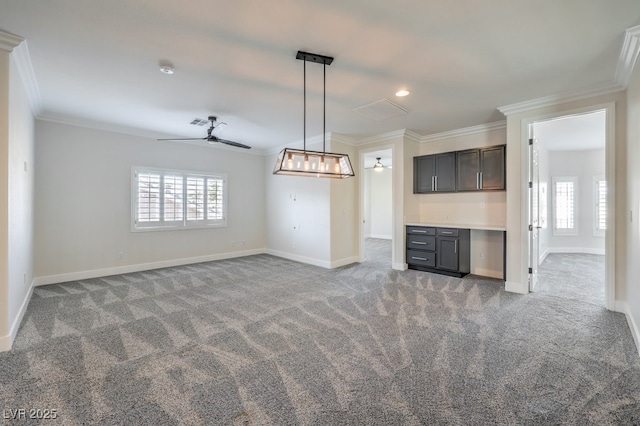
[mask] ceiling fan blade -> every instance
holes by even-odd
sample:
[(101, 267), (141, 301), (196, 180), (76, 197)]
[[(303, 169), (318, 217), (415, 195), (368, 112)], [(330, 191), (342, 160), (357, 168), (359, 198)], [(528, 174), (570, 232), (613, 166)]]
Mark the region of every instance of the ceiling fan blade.
[(157, 141), (188, 141), (203, 140), (207, 140), (206, 136), (205, 138), (185, 138), (181, 139), (177, 138), (161, 139), (157, 139)]
[(233, 146), (246, 149), (251, 149), (251, 147), (247, 145), (246, 145), (236, 142), (223, 139), (215, 138), (214, 141)]

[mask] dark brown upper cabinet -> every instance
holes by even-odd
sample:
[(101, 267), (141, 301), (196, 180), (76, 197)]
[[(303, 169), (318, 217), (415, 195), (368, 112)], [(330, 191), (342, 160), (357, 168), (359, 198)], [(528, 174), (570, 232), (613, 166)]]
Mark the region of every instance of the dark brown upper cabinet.
[(458, 192), (459, 191), (505, 190), (505, 145), (491, 147), (466, 150), (457, 152), (457, 180), (456, 184)]
[(443, 153), (414, 157), (414, 193), (456, 192), (456, 152)]

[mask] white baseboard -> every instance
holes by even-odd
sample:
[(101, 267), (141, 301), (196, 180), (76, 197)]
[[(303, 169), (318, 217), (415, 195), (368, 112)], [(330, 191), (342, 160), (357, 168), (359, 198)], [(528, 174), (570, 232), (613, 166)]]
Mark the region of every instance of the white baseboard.
[(292, 253), (286, 252), (270, 249), (266, 249), (266, 253), (268, 254), (286, 259), (317, 266), (329, 269), (331, 268), (331, 262), (329, 261), (312, 258), (307, 257)]
[(628, 324), (638, 352), (640, 358), (640, 329), (637, 322), (634, 318), (626, 302), (616, 301), (614, 311), (625, 314)]
[(254, 249), (248, 250), (193, 257), (131, 265), (122, 266), (93, 270), (76, 272), (54, 275), (36, 277), (34, 285), (38, 286), (73, 281), (130, 273), (139, 272), (148, 270), (192, 264), (247, 256), (267, 253), (267, 249)]
[(544, 256), (545, 258), (547, 254), (556, 253), (562, 253), (569, 254), (573, 253), (580, 254), (588, 254), (605, 255), (605, 249), (588, 248), (566, 247), (550, 247), (545, 251)]
[(35, 280), (33, 280), (25, 297), (21, 305), (17, 315), (12, 324), (9, 331), (9, 335), (4, 336), (0, 337), (0, 352), (8, 351), (11, 350), (13, 342), (17, 335), (20, 326), (25, 314), (34, 289), (35, 284)]
[(371, 234), (367, 237), (369, 238), (382, 239), (389, 240), (393, 239), (391, 235), (381, 234)]
[(394, 270), (398, 270), (403, 271), (408, 270), (408, 264), (404, 263), (400, 263), (394, 262), (396, 263), (392, 263), (392, 269)]
[(527, 294), (529, 293), (528, 288), (528, 284), (517, 283), (505, 281), (505, 291), (507, 291), (522, 294)]
[(549, 249), (547, 249), (539, 256), (539, 260), (538, 264), (541, 265), (544, 261), (548, 255), (549, 253)]
[(358, 256), (353, 256), (351, 257), (345, 258), (333, 261), (330, 262), (330, 268), (332, 269), (337, 268), (355, 263), (357, 263), (359, 258)]
[(297, 254), (286, 252), (270, 249), (266, 249), (266, 253), (272, 255), (286, 259), (321, 267), (328, 269), (334, 269), (351, 264), (360, 262), (359, 256), (354, 256), (332, 261), (323, 260), (301, 256)]
[(497, 271), (489, 269), (480, 268), (476, 268), (470, 273), (472, 274), (480, 276), (499, 279), (503, 279), (503, 271)]

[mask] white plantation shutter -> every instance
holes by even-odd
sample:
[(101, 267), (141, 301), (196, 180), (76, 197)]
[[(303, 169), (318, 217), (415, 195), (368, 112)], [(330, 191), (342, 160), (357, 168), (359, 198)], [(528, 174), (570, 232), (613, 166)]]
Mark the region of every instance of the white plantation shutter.
[(577, 231), (575, 220), (576, 214), (576, 191), (577, 181), (575, 177), (554, 177), (553, 180), (554, 225), (554, 234), (576, 235)]
[(137, 196), (138, 201), (137, 206), (137, 221), (143, 223), (156, 222), (160, 222), (160, 185), (161, 175), (156, 173), (141, 173), (138, 175)]
[(146, 169), (141, 168), (133, 168), (133, 205), (132, 230), (171, 229), (188, 227), (192, 228), (216, 226), (226, 226), (226, 180), (224, 175), (207, 175), (185, 172)]
[(173, 175), (169, 174), (164, 176), (163, 189), (164, 187), (164, 201), (163, 205), (164, 217), (164, 221), (182, 221), (183, 217), (183, 177), (179, 175)]
[(201, 177), (187, 177), (187, 182), (186, 186), (187, 194), (187, 221), (199, 220), (204, 220), (205, 202), (205, 179)]
[(222, 179), (208, 178), (207, 183), (207, 219), (216, 220), (220, 220), (224, 218), (224, 194), (223, 181)]

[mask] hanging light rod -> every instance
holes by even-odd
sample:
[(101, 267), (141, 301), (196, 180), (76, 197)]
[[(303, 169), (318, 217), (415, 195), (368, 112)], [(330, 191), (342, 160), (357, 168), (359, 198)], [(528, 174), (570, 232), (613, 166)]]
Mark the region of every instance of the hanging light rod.
[[(303, 150), (286, 148), (281, 151), (276, 161), (273, 174), (327, 178), (347, 178), (355, 175), (348, 155), (328, 152), (325, 148), (326, 126), (326, 66), (334, 62), (332, 57), (301, 51), (297, 51), (296, 59), (303, 60), (303, 138)], [(323, 65), (323, 151), (310, 151), (306, 149), (306, 62), (318, 63)]]

